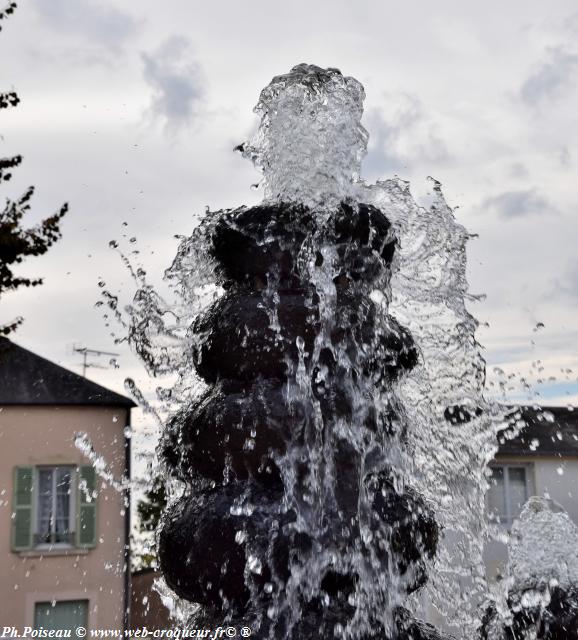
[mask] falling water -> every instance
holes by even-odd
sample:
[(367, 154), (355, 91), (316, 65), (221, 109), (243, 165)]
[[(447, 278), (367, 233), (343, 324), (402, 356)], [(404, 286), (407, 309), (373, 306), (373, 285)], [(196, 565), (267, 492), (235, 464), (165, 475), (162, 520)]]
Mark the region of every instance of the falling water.
[[(478, 607), (486, 592), (485, 571), (482, 555), (484, 543), (489, 535), (485, 515), (484, 498), (488, 485), (486, 477), (488, 464), (494, 457), (497, 446), (496, 433), (504, 427), (502, 408), (484, 399), (485, 364), (474, 336), (478, 323), (466, 308), (466, 302), (478, 299), (469, 293), (466, 277), (466, 243), (470, 237), (464, 227), (456, 222), (453, 212), (444, 199), (439, 182), (431, 178), (433, 202), (427, 210), (416, 203), (410, 193), (409, 184), (398, 179), (360, 186), (361, 198), (384, 211), (392, 222), (399, 243), (391, 286), (392, 296), (389, 308), (393, 316), (410, 331), (421, 353), (419, 363), (398, 382), (397, 393), (407, 413), (409, 428), (404, 469), (409, 481), (432, 505), (443, 534), (425, 592), (425, 597), (451, 625), (462, 630), (466, 637), (472, 637), (480, 623)], [(521, 428), (519, 424), (512, 427), (512, 435)]]
[(535, 496), (530, 498), (512, 527), (511, 537), (508, 546), (509, 558), (505, 577), (486, 604), (481, 635), (482, 640), (507, 640), (514, 637), (523, 640), (549, 639), (574, 640), (578, 635), (578, 529), (561, 506), (550, 499)]
[[(260, 638), (404, 638), (419, 628), (423, 638), (438, 637), (433, 629), (414, 622), (406, 608), (418, 611), (428, 574), (427, 599), (470, 637), (476, 625), (475, 602), (485, 589), (480, 551), (486, 534), (483, 512), (486, 464), (494, 455), (500, 412), (483, 399), (484, 363), (474, 336), (476, 322), (466, 309), (465, 246), (469, 236), (445, 203), (439, 183), (433, 181), (434, 202), (428, 211), (414, 202), (407, 184), (397, 179), (368, 185), (359, 178), (368, 135), (361, 123), (364, 94), (361, 84), (335, 70), (300, 64), (265, 87), (255, 110), (262, 120), (256, 136), (238, 149), (262, 171), (265, 199), (259, 207), (208, 212), (190, 237), (183, 239), (166, 277), (175, 297), (169, 303), (143, 281), (131, 308), (131, 343), (153, 375), (170, 377), (170, 385), (158, 393), (168, 415), (159, 454), (178, 487), (160, 528), (159, 549), (167, 583), (184, 599), (204, 605), (194, 613), (199, 621), (247, 623)], [(212, 543), (212, 558), (206, 559), (206, 543)], [(464, 586), (473, 598), (461, 598)]]

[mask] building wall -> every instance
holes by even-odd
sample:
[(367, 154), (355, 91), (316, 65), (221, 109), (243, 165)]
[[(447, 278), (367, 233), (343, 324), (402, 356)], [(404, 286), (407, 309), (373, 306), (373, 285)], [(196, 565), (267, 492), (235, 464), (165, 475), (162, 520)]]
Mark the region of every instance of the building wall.
[(33, 625), (35, 602), (58, 600), (89, 600), (89, 628), (122, 628), (124, 603), (123, 551), (124, 543), (124, 520), (122, 498), (118, 492), (98, 479), (96, 548), (50, 551), (33, 550), (16, 553), (11, 551), (11, 523), (14, 467), (18, 465), (81, 465), (90, 463), (74, 445), (75, 432), (86, 432), (93, 444), (95, 451), (103, 456), (116, 478), (120, 478), (124, 471), (124, 428), (128, 418), (126, 409), (99, 407), (16, 407), (0, 406), (0, 576), (0, 626), (12, 625), (20, 628)]
[[(549, 494), (549, 497), (562, 505), (574, 523), (578, 524), (578, 458), (566, 458), (562, 461), (558, 458), (545, 458), (536, 460), (534, 474), (537, 490), (537, 495)], [(560, 467), (564, 473), (557, 472)]]
[[(526, 456), (498, 456), (495, 462), (499, 464), (528, 464), (530, 471), (530, 487), (532, 495), (547, 496), (560, 504), (567, 512), (570, 518), (578, 525), (578, 458), (572, 457), (566, 457), (562, 459), (558, 457)], [(490, 541), (486, 546), (484, 557), (486, 564), (488, 576), (491, 579), (503, 572), (507, 563), (507, 549), (505, 544), (495, 541)], [(563, 473), (559, 473), (560, 468)]]
[(145, 628), (149, 630), (159, 630), (172, 628), (169, 611), (163, 604), (160, 596), (154, 587), (154, 581), (161, 576), (160, 572), (150, 569), (146, 569), (132, 574), (131, 597), (131, 628), (135, 630)]
[[(578, 457), (566, 457), (562, 459), (558, 457), (534, 456), (497, 456), (495, 462), (499, 464), (520, 464), (529, 465), (530, 473), (528, 478), (530, 495), (548, 496), (563, 506), (574, 523), (578, 524)], [(484, 554), (487, 576), (491, 580), (505, 571), (507, 563), (507, 545), (492, 539), (486, 544)], [(421, 601), (422, 607), (421, 614), (423, 618), (440, 629), (461, 637), (460, 629), (449, 627), (443, 617), (424, 596)], [(558, 471), (560, 467), (564, 470), (561, 475)], [(456, 537), (457, 545), (460, 537)], [(467, 592), (467, 584), (463, 590)]]

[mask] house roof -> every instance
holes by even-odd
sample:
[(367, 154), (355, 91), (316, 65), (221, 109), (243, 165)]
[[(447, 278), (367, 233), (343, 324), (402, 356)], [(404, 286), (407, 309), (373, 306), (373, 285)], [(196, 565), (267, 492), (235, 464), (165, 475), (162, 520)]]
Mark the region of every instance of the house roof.
[[(510, 426), (499, 434), (499, 447), (498, 454), (505, 455), (547, 456), (578, 456), (578, 410), (574, 411), (566, 407), (552, 406), (536, 407), (521, 406), (512, 408), (508, 418)], [(522, 425), (517, 437), (513, 437), (516, 427)]]
[(0, 405), (77, 405), (100, 406), (122, 406), (128, 408), (137, 406), (132, 400), (103, 387), (16, 344), (5, 337), (0, 337)]

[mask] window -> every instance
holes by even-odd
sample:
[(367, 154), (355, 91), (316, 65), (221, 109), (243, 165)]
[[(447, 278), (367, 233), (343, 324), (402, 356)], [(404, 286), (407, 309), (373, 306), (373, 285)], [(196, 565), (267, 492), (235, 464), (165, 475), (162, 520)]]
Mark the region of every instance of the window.
[(489, 517), (493, 521), (511, 528), (514, 520), (520, 513), (525, 503), (531, 494), (529, 486), (531, 466), (527, 465), (496, 465), (491, 467), (490, 487), (487, 495)]
[(58, 630), (75, 630), (79, 627), (87, 628), (88, 614), (88, 600), (76, 600), (74, 601), (40, 602), (35, 604), (34, 621), (35, 629)]
[(37, 467), (36, 474), (37, 499), (36, 504), (36, 523), (34, 537), (35, 545), (73, 544), (75, 540), (75, 517), (74, 484), (73, 479), (75, 475), (73, 467), (62, 467)]
[(36, 467), (28, 466), (18, 466), (14, 468), (12, 530), (12, 552), (28, 551), (35, 548), (65, 548), (69, 547), (92, 548), (96, 545), (97, 531), (97, 487), (95, 470), (91, 465), (75, 466), (53, 466), (44, 465)]

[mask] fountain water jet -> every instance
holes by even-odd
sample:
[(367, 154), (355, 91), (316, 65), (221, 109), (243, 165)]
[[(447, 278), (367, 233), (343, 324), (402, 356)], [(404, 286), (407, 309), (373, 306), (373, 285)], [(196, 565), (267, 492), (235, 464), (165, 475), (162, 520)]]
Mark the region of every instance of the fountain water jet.
[(529, 499), (518, 519), (514, 522), (508, 550), (509, 559), (506, 578), (502, 582), (502, 595), (486, 605), (481, 630), (481, 640), (578, 640), (578, 529), (561, 506), (549, 499), (535, 496)]
[[(410, 333), (388, 314), (387, 304), (396, 240), (389, 220), (379, 208), (357, 201), (359, 168), (368, 137), (360, 122), (364, 92), (360, 84), (336, 70), (300, 65), (286, 75), (276, 77), (262, 93), (256, 111), (262, 116), (258, 135), (242, 149), (263, 170), (266, 199), (261, 206), (211, 213), (201, 223), (192, 242), (183, 245), (172, 272), (182, 279), (184, 262), (204, 255), (206, 274), (214, 273), (216, 300), (195, 317), (187, 337), (192, 358), (186, 358), (208, 386), (200, 400), (184, 404), (168, 423), (160, 449), (169, 472), (183, 482), (184, 490), (165, 515), (159, 532), (159, 559), (167, 584), (181, 597), (201, 605), (197, 618), (215, 625), (233, 623), (249, 625), (257, 638), (440, 638), (433, 628), (414, 621), (401, 605), (406, 595), (426, 582), (425, 560), (435, 554), (439, 530), (425, 501), (406, 484), (402, 467), (407, 426), (404, 409), (395, 394), (395, 383), (418, 363), (418, 353)], [(197, 286), (210, 283), (210, 275)]]

